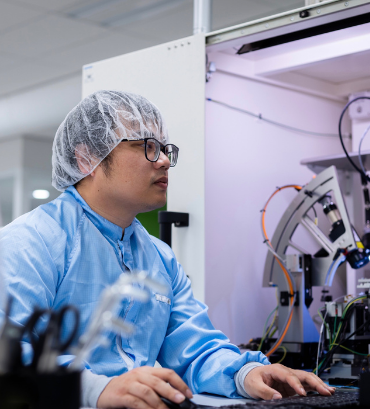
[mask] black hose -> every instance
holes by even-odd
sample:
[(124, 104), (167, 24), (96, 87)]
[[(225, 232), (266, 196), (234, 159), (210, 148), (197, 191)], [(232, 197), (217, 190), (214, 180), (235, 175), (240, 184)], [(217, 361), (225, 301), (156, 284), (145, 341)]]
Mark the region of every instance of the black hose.
[(368, 181), (370, 181), (370, 177), (359, 168), (353, 161), (350, 157), (344, 145), (343, 138), (341, 130), (342, 121), (345, 113), (350, 105), (354, 102), (361, 99), (370, 99), (370, 97), (362, 96), (355, 98), (347, 103), (342, 112), (340, 116), (338, 128), (338, 131), (341, 144), (344, 152), (347, 157), (347, 158), (354, 168)]

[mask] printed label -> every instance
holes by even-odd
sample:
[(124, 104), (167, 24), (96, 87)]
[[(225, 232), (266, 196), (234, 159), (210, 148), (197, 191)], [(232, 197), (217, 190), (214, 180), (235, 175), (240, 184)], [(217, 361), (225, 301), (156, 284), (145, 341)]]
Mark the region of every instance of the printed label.
[(167, 297), (163, 295), (157, 294), (155, 296), (157, 301), (158, 301), (171, 305), (171, 300)]

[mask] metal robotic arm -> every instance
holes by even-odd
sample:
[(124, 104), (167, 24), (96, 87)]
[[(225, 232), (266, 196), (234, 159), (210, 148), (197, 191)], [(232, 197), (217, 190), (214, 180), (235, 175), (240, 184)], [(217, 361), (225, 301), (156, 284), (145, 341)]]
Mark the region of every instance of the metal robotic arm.
[[(283, 261), (294, 280), (297, 293), (292, 319), (288, 330), (284, 338), (284, 342), (301, 343), (318, 341), (318, 333), (307, 309), (312, 301), (312, 286), (331, 285), (332, 280), (339, 265), (345, 261), (349, 262), (352, 268), (359, 268), (369, 262), (369, 251), (364, 248), (350, 222), (338, 181), (336, 169), (332, 166), (323, 171), (299, 191), (285, 212), (278, 225), (271, 241), (272, 246), (276, 253)], [(265, 264), (263, 282), (263, 286), (267, 287), (273, 284), (277, 286), (280, 294), (278, 327), (280, 332), (287, 319), (289, 312), (289, 299), (293, 296), (288, 289), (287, 281), (274, 255), (269, 251)], [(321, 250), (314, 255), (307, 254), (300, 244), (293, 241), (293, 235), (299, 225), (303, 226), (319, 245)], [(320, 203), (332, 226), (330, 233), (326, 236), (309, 216), (308, 213), (316, 203)], [(295, 254), (286, 254), (289, 247), (294, 249)], [(334, 195), (335, 202), (331, 201)]]

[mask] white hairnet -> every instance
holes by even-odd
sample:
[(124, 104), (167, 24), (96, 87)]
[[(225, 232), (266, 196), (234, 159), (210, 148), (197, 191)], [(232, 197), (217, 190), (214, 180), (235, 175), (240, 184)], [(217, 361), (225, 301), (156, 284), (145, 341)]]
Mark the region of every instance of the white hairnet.
[[(73, 185), (91, 173), (108, 154), (124, 139), (135, 140), (150, 137), (154, 137), (164, 144), (168, 143), (168, 134), (162, 117), (157, 107), (142, 96), (130, 93), (115, 91), (98, 91), (83, 99), (66, 117), (57, 130), (53, 144), (52, 163), (52, 184), (58, 191), (63, 191), (69, 186)], [(80, 167), (77, 162), (78, 156)], [(82, 165), (83, 171), (79, 170)]]

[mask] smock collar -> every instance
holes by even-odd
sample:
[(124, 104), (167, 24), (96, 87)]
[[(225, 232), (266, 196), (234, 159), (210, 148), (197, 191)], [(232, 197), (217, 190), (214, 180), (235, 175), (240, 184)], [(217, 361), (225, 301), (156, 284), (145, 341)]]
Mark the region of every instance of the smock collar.
[[(91, 209), (90, 207), (78, 192), (74, 186), (69, 186), (64, 192), (73, 196), (74, 198), (83, 209), (85, 213), (89, 219), (98, 229), (103, 235), (108, 237), (115, 241), (121, 241), (123, 233), (123, 229), (119, 226), (111, 222), (100, 215)], [(133, 225), (136, 220), (135, 218), (132, 224), (124, 229), (124, 234), (123, 241), (129, 240), (133, 232)]]

